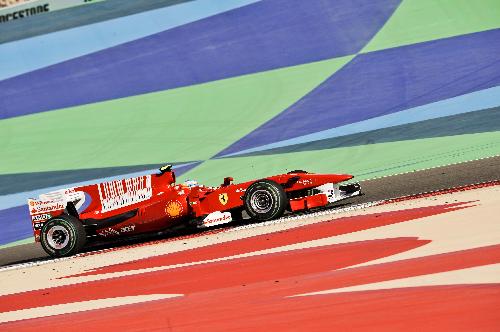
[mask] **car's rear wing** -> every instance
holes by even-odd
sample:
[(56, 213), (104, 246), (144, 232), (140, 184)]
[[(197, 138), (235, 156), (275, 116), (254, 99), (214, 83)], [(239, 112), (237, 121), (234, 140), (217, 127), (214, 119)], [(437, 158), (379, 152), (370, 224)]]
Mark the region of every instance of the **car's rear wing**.
[(39, 242), (40, 231), (46, 221), (63, 213), (68, 207), (68, 203), (71, 202), (76, 209), (83, 204), (85, 197), (84, 193), (80, 191), (77, 191), (73, 188), (67, 188), (39, 195), (38, 199), (28, 199), (28, 206), (34, 232), (35, 240)]

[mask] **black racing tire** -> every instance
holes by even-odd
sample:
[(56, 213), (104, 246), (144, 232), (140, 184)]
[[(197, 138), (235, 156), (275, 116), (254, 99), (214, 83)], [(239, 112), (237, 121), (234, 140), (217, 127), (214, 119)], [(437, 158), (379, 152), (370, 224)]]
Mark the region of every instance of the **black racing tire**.
[(260, 221), (266, 221), (278, 218), (282, 216), (287, 205), (287, 199), (285, 191), (281, 185), (271, 180), (259, 180), (250, 185), (246, 191), (244, 197), (244, 206), (247, 213), (252, 219)]
[(41, 244), (44, 250), (52, 257), (64, 257), (73, 255), (81, 251), (86, 243), (86, 235), (85, 230), (81, 221), (74, 217), (69, 215), (63, 214), (47, 221), (41, 229)]

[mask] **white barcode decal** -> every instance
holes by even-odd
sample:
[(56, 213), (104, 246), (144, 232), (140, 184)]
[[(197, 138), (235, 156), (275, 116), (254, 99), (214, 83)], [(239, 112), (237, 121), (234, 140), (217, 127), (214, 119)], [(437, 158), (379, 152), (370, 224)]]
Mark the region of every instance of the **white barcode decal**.
[(110, 211), (144, 201), (152, 197), (151, 175), (147, 175), (123, 180), (116, 180), (98, 184), (99, 192), (102, 208), (102, 212)]

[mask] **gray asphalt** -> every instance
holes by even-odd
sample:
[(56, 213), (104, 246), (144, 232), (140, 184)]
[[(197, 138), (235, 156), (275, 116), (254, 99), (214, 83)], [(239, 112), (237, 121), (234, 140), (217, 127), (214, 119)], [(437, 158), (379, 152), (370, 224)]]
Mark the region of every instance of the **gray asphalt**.
[[(365, 195), (350, 199), (348, 202), (342, 202), (338, 205), (357, 204), (386, 199), (396, 198), (409, 195), (416, 194), (489, 181), (500, 180), (500, 156), (485, 159), (413, 172), (360, 182)], [(39, 244), (25, 244), (0, 250), (0, 266), (15, 264), (19, 263), (46, 260), (47, 256)], [(107, 245), (107, 247), (126, 244), (130, 244), (130, 242), (124, 242), (117, 244)], [(141, 242), (146, 241), (142, 238)]]

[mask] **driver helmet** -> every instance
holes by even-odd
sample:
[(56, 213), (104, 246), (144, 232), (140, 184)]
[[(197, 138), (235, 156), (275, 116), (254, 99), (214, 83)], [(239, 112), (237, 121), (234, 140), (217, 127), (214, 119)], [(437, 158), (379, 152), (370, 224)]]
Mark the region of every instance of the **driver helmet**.
[(188, 179), (183, 183), (183, 187), (184, 186), (191, 188), (197, 186), (198, 186), (198, 182), (196, 180), (192, 180)]

